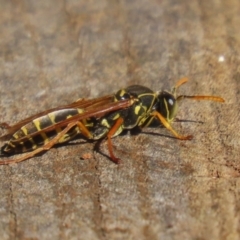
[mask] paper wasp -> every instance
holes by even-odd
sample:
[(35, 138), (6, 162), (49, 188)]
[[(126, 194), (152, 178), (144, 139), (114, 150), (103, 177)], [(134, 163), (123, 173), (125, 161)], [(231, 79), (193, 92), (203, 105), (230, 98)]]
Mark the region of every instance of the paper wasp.
[(150, 125), (156, 119), (165, 127), (177, 138), (183, 140), (188, 140), (192, 139), (192, 135), (184, 136), (180, 135), (172, 128), (171, 124), (177, 112), (177, 103), (184, 98), (199, 100), (207, 100), (219, 102), (224, 102), (224, 98), (213, 96), (189, 96), (183, 95), (177, 96), (176, 92), (177, 88), (188, 81), (185, 77), (176, 83), (171, 92), (164, 91), (154, 92), (145, 86), (135, 85), (120, 90), (115, 94), (88, 100), (82, 99), (65, 106), (50, 109), (25, 119), (10, 127), (7, 123), (1, 123), (0, 126), (6, 129), (7, 133), (0, 137), (1, 141), (9, 141), (1, 148), (1, 155), (5, 156), (20, 153), (26, 153), (15, 159), (4, 158), (0, 161), (0, 165), (20, 162), (30, 158), (44, 151), (48, 150), (56, 144), (71, 141), (75, 136), (79, 135), (87, 139), (97, 140), (107, 138), (108, 147), (110, 158), (114, 163), (119, 163), (119, 159), (114, 155), (112, 145), (111, 138), (117, 136), (124, 130), (138, 127), (142, 128)]

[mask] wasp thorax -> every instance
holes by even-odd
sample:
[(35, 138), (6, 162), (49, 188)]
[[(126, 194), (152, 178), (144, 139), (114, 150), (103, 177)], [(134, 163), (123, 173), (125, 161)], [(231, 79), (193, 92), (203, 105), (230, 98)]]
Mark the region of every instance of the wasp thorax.
[(115, 95), (115, 100), (117, 101), (130, 99), (131, 95), (124, 89), (122, 89), (118, 91)]
[(162, 91), (164, 92), (160, 92), (158, 96), (158, 103), (157, 108), (156, 110), (169, 121), (173, 120), (176, 114), (177, 110), (177, 103), (176, 99), (173, 94), (169, 93), (170, 92)]

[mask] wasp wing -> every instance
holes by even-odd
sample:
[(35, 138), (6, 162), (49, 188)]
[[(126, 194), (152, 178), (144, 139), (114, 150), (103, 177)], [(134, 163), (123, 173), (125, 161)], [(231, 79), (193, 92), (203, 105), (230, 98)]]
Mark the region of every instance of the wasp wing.
[[(32, 133), (12, 141), (13, 143), (18, 142), (23, 142), (27, 140), (31, 137), (35, 136), (43, 132), (48, 132), (57, 128), (62, 127), (62, 128), (66, 127), (69, 123), (72, 123), (80, 121), (89, 118), (93, 117), (97, 119), (111, 112), (130, 107), (135, 101), (135, 99), (130, 99), (113, 102), (113, 96), (109, 94), (108, 98), (107, 96), (102, 98), (89, 100), (84, 100), (79, 102), (75, 102), (67, 106), (71, 109), (73, 105), (76, 108), (80, 108), (84, 110), (84, 112), (73, 116), (62, 121), (54, 124), (50, 126), (44, 128), (39, 131), (35, 132)], [(12, 132), (8, 133), (0, 138), (2, 140), (7, 138), (7, 139), (11, 138), (12, 134)], [(30, 117), (28, 121), (25, 122), (27, 123), (35, 118)], [(41, 114), (33, 115), (39, 117), (44, 115)], [(57, 110), (62, 109), (62, 108), (54, 108), (53, 111)], [(52, 111), (45, 111), (44, 114), (49, 113)], [(22, 122), (26, 120), (26, 119), (22, 121)], [(12, 131), (12, 129), (9, 130)]]
[(92, 99), (80, 99), (70, 104), (57, 107), (49, 109), (31, 116), (27, 118), (22, 120), (14, 125), (10, 126), (9, 126), (5, 123), (1, 123), (0, 126), (2, 125), (3, 128), (6, 128), (7, 132), (7, 133), (1, 136), (0, 137), (0, 141), (5, 141), (11, 138), (12, 135), (22, 127), (35, 119), (36, 119), (49, 113), (59, 110), (63, 109), (76, 108), (80, 109), (95, 108), (100, 105), (104, 105), (109, 103), (113, 101), (113, 95), (108, 95), (103, 97)]

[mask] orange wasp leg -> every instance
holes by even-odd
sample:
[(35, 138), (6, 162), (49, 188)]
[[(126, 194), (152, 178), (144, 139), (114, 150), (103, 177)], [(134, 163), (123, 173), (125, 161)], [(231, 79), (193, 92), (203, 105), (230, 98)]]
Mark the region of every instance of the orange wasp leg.
[(92, 139), (94, 137), (92, 135), (86, 127), (81, 121), (78, 121), (76, 124), (80, 130), (80, 133), (85, 137), (88, 139)]
[(121, 160), (120, 159), (115, 157), (113, 153), (113, 149), (111, 139), (113, 135), (114, 137), (114, 135), (122, 124), (124, 120), (122, 119), (124, 118), (119, 117), (116, 121), (115, 123), (108, 133), (107, 136), (108, 147), (110, 156), (111, 159), (114, 163), (119, 164)]
[(159, 119), (159, 120), (164, 126), (166, 128), (170, 131), (171, 131), (173, 135), (177, 138), (181, 140), (190, 140), (194, 137), (192, 135), (184, 136), (180, 135), (172, 128), (170, 124), (159, 112), (155, 111), (152, 113), (151, 114), (151, 115)]
[(58, 143), (61, 138), (72, 128), (76, 126), (78, 126), (78, 127), (83, 135), (88, 138), (91, 138), (92, 136), (91, 134), (84, 125), (80, 122), (76, 122), (66, 125), (68, 126), (64, 129), (57, 135), (52, 139), (49, 142), (33, 151), (28, 153), (23, 156), (16, 159), (10, 159), (2, 160), (0, 161), (0, 165), (5, 165), (14, 163), (18, 163), (22, 161), (26, 160), (44, 151), (46, 151), (53, 147), (54, 145)]

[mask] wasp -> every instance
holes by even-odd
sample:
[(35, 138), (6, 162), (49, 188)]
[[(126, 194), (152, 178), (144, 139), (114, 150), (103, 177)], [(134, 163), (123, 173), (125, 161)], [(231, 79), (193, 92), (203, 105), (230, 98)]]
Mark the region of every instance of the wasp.
[(186, 78), (182, 78), (176, 83), (171, 92), (165, 91), (159, 91), (155, 92), (145, 86), (137, 85), (133, 85), (119, 91), (114, 94), (94, 99), (80, 99), (68, 105), (50, 109), (32, 116), (23, 120), (12, 126), (2, 122), (0, 126), (8, 132), (0, 138), (1, 141), (8, 141), (1, 149), (1, 156), (7, 156), (20, 153), (24, 153), (19, 157), (11, 159), (6, 157), (0, 161), (0, 165), (4, 165), (14, 163), (18, 163), (50, 149), (56, 144), (68, 142), (78, 135), (86, 139), (97, 140), (106, 138), (107, 142), (110, 159), (115, 163), (119, 163), (121, 160), (114, 155), (111, 139), (124, 131), (138, 127), (142, 128), (151, 125), (152, 122), (157, 120), (160, 124), (169, 130), (177, 139), (184, 140), (188, 140), (192, 139), (192, 135), (181, 135), (176, 132), (171, 125), (176, 115), (178, 106), (178, 102), (186, 98), (196, 100), (206, 100), (220, 102), (224, 102), (223, 98), (215, 96), (191, 96), (183, 95), (177, 96), (177, 88), (189, 80)]

